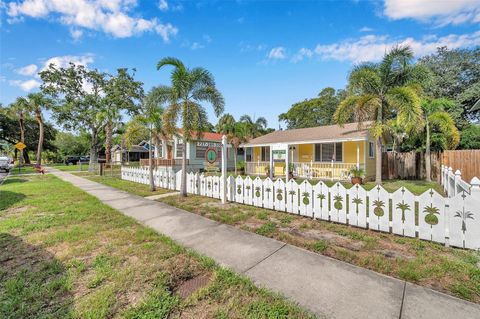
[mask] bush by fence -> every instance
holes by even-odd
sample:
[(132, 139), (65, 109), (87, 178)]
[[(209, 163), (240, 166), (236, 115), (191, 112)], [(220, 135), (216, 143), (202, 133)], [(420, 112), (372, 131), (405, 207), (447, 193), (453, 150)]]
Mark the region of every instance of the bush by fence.
[[(354, 226), (373, 230), (393, 233), (398, 235), (423, 239), (463, 248), (480, 249), (480, 180), (475, 178), (469, 186), (469, 191), (459, 190), (451, 198), (446, 198), (431, 189), (417, 197), (403, 187), (393, 193), (389, 193), (379, 185), (369, 191), (358, 185), (347, 190), (340, 182), (329, 187), (321, 181), (312, 186), (307, 180), (299, 184), (293, 179), (285, 183), (282, 179), (273, 181), (268, 178), (264, 180), (229, 176), (227, 180), (227, 199), (232, 202), (261, 207)], [(196, 173), (187, 173), (187, 193), (216, 198), (220, 198), (223, 188), (220, 176), (206, 176)], [(172, 169), (154, 169), (154, 184), (160, 187), (179, 190), (181, 181), (181, 171), (174, 173)], [(148, 169), (122, 167), (121, 175), (123, 179), (145, 184), (149, 184)]]

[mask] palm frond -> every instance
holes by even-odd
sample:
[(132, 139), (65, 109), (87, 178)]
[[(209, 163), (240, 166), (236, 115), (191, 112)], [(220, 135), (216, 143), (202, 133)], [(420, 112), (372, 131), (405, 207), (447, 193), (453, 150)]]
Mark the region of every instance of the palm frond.
[(169, 65), (179, 69), (186, 69), (185, 65), (179, 59), (172, 57), (166, 57), (162, 59), (157, 63), (157, 70), (159, 70), (164, 66), (165, 66)]
[(419, 97), (418, 96), (414, 89), (408, 86), (401, 86), (389, 90), (387, 94), (387, 100), (397, 114), (397, 121), (405, 128), (406, 132), (418, 131), (423, 125), (423, 113)]

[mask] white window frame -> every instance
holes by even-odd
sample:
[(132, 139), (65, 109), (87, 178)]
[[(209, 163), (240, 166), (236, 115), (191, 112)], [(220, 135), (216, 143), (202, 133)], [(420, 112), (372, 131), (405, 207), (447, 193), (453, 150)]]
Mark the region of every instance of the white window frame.
[[(343, 163), (344, 161), (344, 147), (343, 142), (331, 142), (327, 143), (314, 143), (313, 146), (313, 162), (316, 163), (328, 163), (332, 161), (322, 161), (323, 146), (321, 145), (326, 144), (333, 144), (333, 154), (335, 158), (335, 163)], [(336, 157), (336, 147), (338, 143), (341, 143), (342, 145), (341, 159), (339, 161)], [(316, 161), (315, 146), (315, 145), (320, 145), (320, 161)]]
[(368, 148), (368, 157), (371, 158), (375, 158), (375, 147), (374, 142), (370, 141), (368, 143), (369, 150)]

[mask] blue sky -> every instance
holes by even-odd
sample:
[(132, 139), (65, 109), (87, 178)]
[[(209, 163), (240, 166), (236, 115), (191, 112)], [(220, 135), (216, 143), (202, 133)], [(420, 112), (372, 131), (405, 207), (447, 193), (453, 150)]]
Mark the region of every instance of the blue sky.
[[(378, 60), (390, 46), (401, 43), (410, 43), (417, 57), (434, 52), (437, 46), (445, 45), (451, 48), (480, 46), (480, 0), (454, 0), (316, 1), (189, 1), (157, 0), (153, 1), (117, 0), (40, 0), (0, 1), (0, 102), (6, 105), (17, 97), (37, 90), (40, 82), (36, 73), (49, 63), (64, 65), (69, 61), (112, 72), (119, 67), (137, 68), (137, 79), (144, 81), (146, 91), (154, 85), (168, 84), (168, 70), (156, 71), (155, 65), (163, 56), (176, 56), (191, 67), (202, 66), (214, 73), (218, 87), (226, 99), (226, 111), (238, 117), (243, 114), (266, 117), (270, 127), (278, 128), (278, 114), (287, 111), (292, 103), (315, 96), (324, 87), (342, 88), (346, 83), (348, 72), (355, 63)], [(209, 109), (211, 123), (218, 121)]]

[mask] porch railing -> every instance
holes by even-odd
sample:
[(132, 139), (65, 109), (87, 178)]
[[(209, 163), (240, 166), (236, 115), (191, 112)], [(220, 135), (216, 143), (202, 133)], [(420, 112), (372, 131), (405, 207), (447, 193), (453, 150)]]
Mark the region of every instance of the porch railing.
[[(166, 159), (157, 158), (153, 159), (154, 166), (181, 166), (182, 164), (182, 160), (180, 159)], [(146, 159), (140, 159), (140, 166), (149, 166), (149, 160), (148, 158)], [(187, 160), (187, 166), (189, 163), (188, 158)]]
[(270, 163), (266, 161), (258, 161), (256, 162), (246, 162), (246, 174), (253, 175), (265, 175), (266, 171), (265, 170), (266, 167), (269, 167)]
[[(313, 178), (318, 179), (345, 180), (347, 180), (350, 176), (350, 169), (358, 165), (355, 163), (347, 163), (325, 162), (312, 162), (308, 163), (302, 162), (294, 162), (294, 176), (297, 177), (309, 179)], [(364, 168), (364, 164), (359, 164), (360, 168)]]
[[(347, 163), (325, 162), (293, 162), (293, 171), (294, 177), (312, 179), (347, 180), (350, 176), (350, 169), (358, 165), (355, 163)], [(270, 162), (262, 162), (246, 162), (246, 174), (251, 175), (265, 175), (265, 168), (270, 166)], [(283, 170), (274, 167), (274, 175), (279, 175), (280, 170), (282, 176), (284, 174)], [(364, 164), (359, 164), (361, 168), (364, 168)]]

